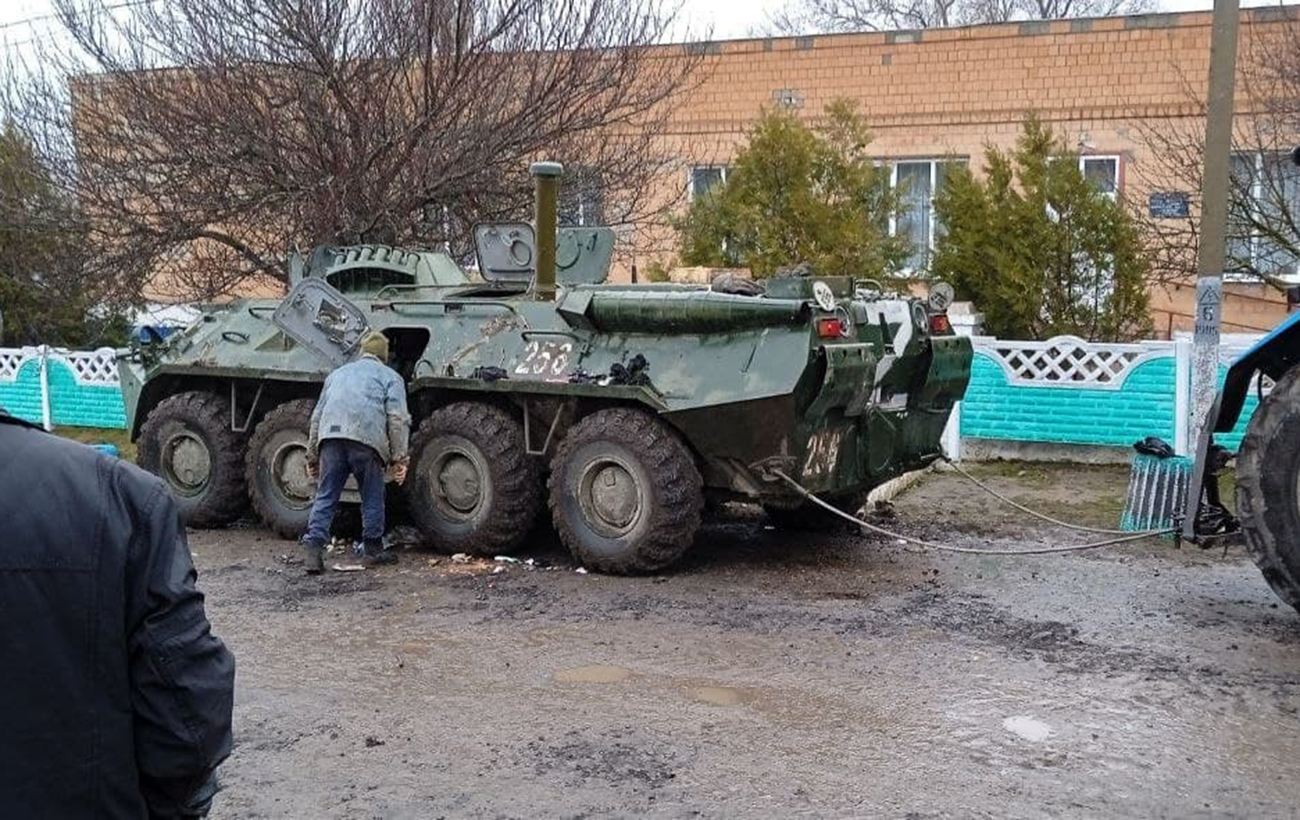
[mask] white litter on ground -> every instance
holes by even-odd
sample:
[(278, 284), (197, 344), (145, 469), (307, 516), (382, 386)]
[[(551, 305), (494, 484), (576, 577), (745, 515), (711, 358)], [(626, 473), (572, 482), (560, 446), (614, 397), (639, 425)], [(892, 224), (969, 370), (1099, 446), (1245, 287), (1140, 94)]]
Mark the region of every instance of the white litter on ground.
[(1003, 722), (1003, 728), (1025, 740), (1032, 742), (1041, 742), (1052, 734), (1052, 729), (1048, 724), (1027, 716), (1019, 715), (1006, 718)]

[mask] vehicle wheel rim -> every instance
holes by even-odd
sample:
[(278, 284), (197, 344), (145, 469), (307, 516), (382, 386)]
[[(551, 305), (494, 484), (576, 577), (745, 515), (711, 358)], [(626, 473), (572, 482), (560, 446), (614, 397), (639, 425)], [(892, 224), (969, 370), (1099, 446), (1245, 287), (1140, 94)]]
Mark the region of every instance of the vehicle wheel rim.
[(603, 537), (616, 538), (626, 535), (636, 527), (642, 511), (642, 490), (631, 467), (621, 459), (610, 457), (602, 457), (587, 463), (580, 476), (578, 495), (584, 517), (593, 529)]
[(439, 454), (429, 471), (434, 504), (441, 514), (455, 520), (462, 521), (472, 518), (483, 502), (486, 466), (477, 455), (464, 448), (454, 447), (445, 450)]
[(165, 478), (171, 487), (179, 494), (189, 497), (201, 494), (208, 484), (211, 476), (212, 460), (208, 447), (199, 435), (187, 430), (174, 433), (165, 441), (162, 463)]
[(308, 451), (304, 441), (290, 441), (282, 444), (274, 450), (271, 460), (271, 475), (275, 490), (288, 505), (301, 509), (309, 507), (315, 496), (315, 481), (311, 478), (307, 468), (308, 460)]

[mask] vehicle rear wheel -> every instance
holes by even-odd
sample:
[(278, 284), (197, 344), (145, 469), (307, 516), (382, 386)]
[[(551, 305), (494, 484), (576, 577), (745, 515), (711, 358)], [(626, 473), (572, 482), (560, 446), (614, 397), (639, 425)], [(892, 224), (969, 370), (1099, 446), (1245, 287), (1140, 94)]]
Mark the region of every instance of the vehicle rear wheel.
[(700, 523), (703, 503), (702, 480), (690, 451), (673, 430), (644, 412), (625, 407), (599, 411), (578, 422), (561, 442), (552, 465), (549, 502), (556, 529), (574, 558), (586, 567), (611, 574), (628, 574), (658, 571), (679, 559), (691, 545)]
[(293, 539), (305, 532), (316, 490), (316, 482), (307, 472), (310, 420), (316, 402), (311, 399), (298, 399), (281, 405), (269, 412), (258, 424), (248, 446), (246, 462), (246, 478), (253, 507), (267, 527), (283, 538)]
[(508, 553), (523, 541), (531, 529), (540, 507), (541, 482), (537, 460), (527, 455), (522, 424), (506, 412), (491, 405), (475, 402), (461, 402), (436, 410), (420, 426), (411, 444), (412, 456), (406, 487), (410, 513), (419, 528), (438, 550), (484, 555)]
[(1249, 553), (1270, 586), (1282, 600), (1300, 610), (1300, 366), (1283, 375), (1252, 417), (1237, 457), (1236, 506)]
[(183, 520), (193, 527), (218, 527), (231, 523), (245, 511), (248, 502), (243, 465), (245, 438), (231, 429), (229, 401), (219, 395), (204, 391), (189, 391), (168, 397), (153, 408), (141, 428), (138, 444), (138, 463), (145, 469), (161, 477), (176, 498)]
[[(851, 523), (819, 506), (808, 501), (804, 501), (793, 507), (781, 507), (773, 505), (765, 505), (764, 509), (771, 523), (778, 528), (795, 531), (830, 532), (854, 527)], [(857, 516), (866, 502), (870, 491), (863, 490), (829, 496), (825, 500), (840, 510), (851, 515)]]

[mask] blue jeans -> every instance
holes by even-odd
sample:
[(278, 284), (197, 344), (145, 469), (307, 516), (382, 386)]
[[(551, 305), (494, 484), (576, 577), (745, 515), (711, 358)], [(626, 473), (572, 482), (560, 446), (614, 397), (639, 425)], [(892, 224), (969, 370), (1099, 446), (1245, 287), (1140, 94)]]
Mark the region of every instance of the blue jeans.
[(326, 545), (340, 495), (349, 476), (356, 476), (361, 497), (362, 529), (363, 541), (380, 542), (383, 536), (385, 521), (385, 467), (378, 453), (370, 446), (346, 439), (328, 439), (320, 443), (318, 487), (303, 542), (318, 547)]

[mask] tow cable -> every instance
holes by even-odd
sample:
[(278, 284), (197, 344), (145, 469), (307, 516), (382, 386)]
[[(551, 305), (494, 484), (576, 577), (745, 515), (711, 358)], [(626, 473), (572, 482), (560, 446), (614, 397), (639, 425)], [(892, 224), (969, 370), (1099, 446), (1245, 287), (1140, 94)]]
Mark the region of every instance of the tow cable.
[[(1112, 535), (1131, 535), (1133, 531), (1089, 527), (1065, 522), (1034, 510), (1019, 503), (995, 490), (975, 477), (945, 456), (939, 459), (976, 486), (1000, 501), (1029, 515), (1049, 523), (1073, 530), (1097, 534)], [(1165, 530), (1146, 531), (1153, 535), (1158, 534), (1165, 534)]]
[[(989, 549), (948, 545), (917, 538), (883, 528), (837, 508), (817, 497), (779, 469), (772, 469), (771, 473), (787, 483), (802, 497), (829, 512), (867, 530), (931, 550), (961, 554), (1007, 556), (1051, 554), (1092, 550), (1174, 533), (1172, 528), (1126, 533), (1122, 536), (1094, 542), (1023, 549)], [(1114, 534), (1123, 531), (1085, 527), (1066, 523), (1029, 509), (996, 492), (956, 466), (952, 465), (964, 476), (996, 498), (1040, 519), (1071, 529), (1093, 533)]]

